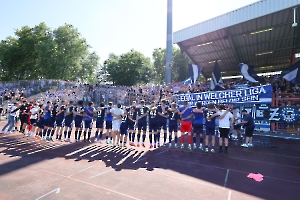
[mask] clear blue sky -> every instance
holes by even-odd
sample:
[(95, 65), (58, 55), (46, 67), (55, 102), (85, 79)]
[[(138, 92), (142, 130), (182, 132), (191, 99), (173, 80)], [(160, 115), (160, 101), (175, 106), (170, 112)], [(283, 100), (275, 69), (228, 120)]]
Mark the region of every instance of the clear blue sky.
[[(167, 0), (0, 0), (0, 40), (4, 39), (8, 36), (14, 36), (14, 29), (19, 29), (23, 26), (27, 25), (33, 27), (41, 22), (45, 22), (47, 26), (53, 29), (67, 23), (74, 25), (93, 48), (100, 57), (102, 62), (107, 58), (110, 51), (118, 55), (127, 52), (133, 48), (141, 52), (147, 56), (151, 57), (153, 49), (166, 46)], [(173, 0), (173, 32), (206, 20), (257, 1), (258, 0), (211, 0)]]

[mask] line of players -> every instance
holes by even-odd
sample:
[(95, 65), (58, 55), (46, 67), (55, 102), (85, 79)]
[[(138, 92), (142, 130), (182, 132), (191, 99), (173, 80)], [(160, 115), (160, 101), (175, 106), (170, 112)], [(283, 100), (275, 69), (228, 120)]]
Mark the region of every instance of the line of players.
[[(137, 106), (135, 101), (131, 106), (124, 108), (119, 103), (115, 108), (112, 102), (106, 108), (103, 103), (96, 109), (91, 101), (87, 107), (83, 107), (83, 102), (80, 100), (76, 106), (72, 100), (68, 104), (64, 101), (61, 101), (61, 105), (49, 102), (45, 105), (35, 105), (29, 106), (25, 112), (28, 116), (29, 120), (24, 123), (27, 130), (25, 133), (37, 138), (52, 141), (55, 134), (57, 140), (71, 142), (71, 135), (73, 127), (73, 122), (75, 122), (75, 142), (80, 141), (82, 136), (84, 142), (91, 142), (91, 138), (93, 122), (96, 121), (95, 142), (102, 142), (103, 131), (105, 123), (106, 135), (106, 143), (115, 145), (126, 146), (127, 141), (132, 146), (141, 146), (145, 147), (146, 133), (147, 129), (150, 144), (150, 148), (155, 148), (161, 145), (172, 147), (173, 134), (174, 136), (174, 147), (178, 147), (178, 127), (180, 126), (181, 137), (180, 148), (184, 148), (185, 139), (184, 135), (188, 132), (188, 149), (191, 150), (197, 148), (196, 141), (196, 136), (200, 134), (200, 143), (199, 148), (203, 151), (205, 146), (205, 151), (208, 152), (209, 137), (211, 136), (211, 152), (214, 153), (215, 140), (215, 136), (218, 131), (215, 122), (216, 117), (222, 119), (228, 115), (225, 127), (229, 131), (230, 123), (232, 116), (227, 114), (232, 114), (227, 110), (220, 111), (215, 109), (214, 105), (208, 105), (207, 109), (202, 107), (201, 103), (197, 103), (196, 108), (191, 108), (188, 104), (188, 102), (184, 102), (184, 106), (178, 108), (177, 103), (172, 103), (168, 106), (166, 100), (162, 100), (157, 106), (153, 101), (149, 107), (145, 105), (145, 101), (141, 100), (141, 104)], [(225, 146), (225, 152), (227, 152), (228, 140), (228, 133), (221, 135), (219, 142), (221, 148), (223, 138)], [(160, 141), (160, 133), (163, 129), (163, 142)], [(203, 130), (205, 125), (206, 131)], [(94, 114), (96, 117), (94, 121)]]

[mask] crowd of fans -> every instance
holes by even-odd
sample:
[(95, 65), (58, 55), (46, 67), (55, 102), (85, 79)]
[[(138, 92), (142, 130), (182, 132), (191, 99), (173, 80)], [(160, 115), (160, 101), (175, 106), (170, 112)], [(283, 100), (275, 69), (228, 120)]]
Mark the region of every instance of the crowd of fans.
[[(67, 101), (71, 100), (75, 101), (82, 100), (86, 103), (93, 101), (97, 106), (102, 102), (106, 104), (109, 102), (119, 103), (123, 105), (130, 105), (133, 100), (139, 103), (142, 99), (149, 103), (153, 100), (157, 102), (161, 99), (165, 99), (170, 102), (174, 101), (174, 95), (185, 93), (195, 93), (211, 91), (210, 86), (210, 81), (202, 82), (197, 81), (195, 84), (184, 84), (179, 82), (163, 85), (150, 84), (133, 86), (117, 86), (94, 84), (83, 84), (76, 82), (44, 80), (39, 81), (28, 81), (28, 87), (17, 87), (16, 83), (12, 84), (13, 83), (0, 84), (0, 90), (2, 102), (8, 100), (9, 102), (24, 96), (31, 96), (33, 90), (40, 89), (39, 92), (46, 91), (37, 99), (42, 103), (49, 101), (47, 100), (53, 101), (62, 99)], [(235, 89), (242, 85), (246, 87), (253, 86), (260, 84), (272, 84), (274, 93), (275, 93), (280, 97), (296, 97), (300, 95), (300, 88), (298, 84), (293, 84), (282, 78), (274, 76), (265, 76), (263, 83), (249, 83), (243, 79), (227, 79), (223, 81), (222, 87), (224, 90)], [(292, 104), (299, 105), (299, 102), (283, 101), (282, 100), (281, 105), (290, 105)]]

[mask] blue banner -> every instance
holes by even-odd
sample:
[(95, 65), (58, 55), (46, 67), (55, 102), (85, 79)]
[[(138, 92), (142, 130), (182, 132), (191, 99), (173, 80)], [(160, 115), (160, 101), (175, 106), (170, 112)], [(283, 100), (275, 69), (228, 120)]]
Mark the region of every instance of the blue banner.
[(182, 94), (176, 95), (177, 99), (177, 103), (182, 106), (184, 101), (188, 101), (191, 106), (195, 106), (197, 102), (201, 102), (203, 104), (201, 105), (214, 104), (255, 104), (259, 103), (270, 104), (272, 100), (272, 86), (270, 85), (261, 85), (263, 86), (258, 86), (246, 88), (243, 88), (232, 90), (214, 91), (198, 93), (188, 94)]

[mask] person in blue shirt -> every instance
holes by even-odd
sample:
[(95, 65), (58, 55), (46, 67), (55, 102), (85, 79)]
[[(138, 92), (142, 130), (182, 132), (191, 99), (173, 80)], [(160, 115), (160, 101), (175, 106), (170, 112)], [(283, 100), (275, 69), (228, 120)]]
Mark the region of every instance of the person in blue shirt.
[(62, 140), (62, 135), (64, 124), (64, 118), (66, 107), (66, 103), (63, 99), (61, 102), (61, 106), (60, 107), (58, 111), (57, 109), (56, 120), (56, 126), (57, 126), (56, 128), (57, 140)]
[(64, 141), (67, 142), (71, 142), (70, 139), (72, 131), (73, 126), (73, 122), (75, 111), (74, 103), (71, 99), (71, 101), (69, 101), (69, 105), (66, 108), (65, 120), (64, 127), (65, 125), (64, 134)]
[(214, 150), (215, 144), (215, 129), (217, 116), (216, 115), (217, 112), (214, 107), (214, 104), (209, 104), (208, 107), (208, 109), (204, 111), (204, 115), (206, 119), (205, 126), (206, 126), (205, 147), (205, 151), (207, 154), (209, 150), (208, 148), (209, 138), (211, 135), (211, 145), (212, 145), (211, 149), (211, 153), (215, 153), (215, 148)]
[(196, 136), (199, 135), (200, 135), (200, 143), (199, 147), (202, 151), (203, 149), (203, 127), (204, 123), (203, 112), (202, 104), (199, 102), (196, 103), (196, 107), (197, 108), (193, 109), (194, 120), (193, 127), (193, 142), (194, 144), (193, 148), (195, 149), (197, 148), (196, 143)]
[(91, 132), (93, 124), (93, 117), (95, 109), (94, 107), (94, 103), (92, 102), (89, 103), (87, 108), (85, 108), (84, 127), (84, 142), (91, 142), (90, 138), (91, 134)]
[(110, 101), (107, 108), (105, 108), (106, 118), (106, 144), (107, 144), (111, 143), (112, 145), (112, 136), (110, 139), (110, 143), (108, 139), (109, 137), (110, 135), (111, 137), (112, 127), (112, 123), (113, 117), (111, 112), (110, 111), (112, 108), (113, 110), (113, 103), (111, 102)]
[(49, 101), (48, 101), (46, 106), (44, 110), (44, 124), (43, 137), (40, 139), (46, 139), (46, 135), (49, 128), (50, 130), (50, 120), (52, 112), (51, 112), (53, 107), (52, 103)]
[(146, 101), (142, 100), (140, 101), (141, 105), (138, 109), (137, 111), (138, 121), (138, 133), (137, 138), (138, 142), (137, 143), (137, 147), (141, 146), (139, 145), (140, 141), (140, 137), (141, 131), (143, 131), (142, 140), (142, 146), (145, 147), (145, 144), (144, 144), (146, 136), (147, 123), (147, 119), (146, 121), (148, 115), (149, 109), (145, 104), (145, 102)]
[(181, 147), (179, 148), (183, 149), (184, 147), (185, 140), (184, 138), (186, 131), (188, 134), (188, 148), (191, 152), (192, 150), (192, 146), (191, 148), (192, 140), (192, 134), (191, 136), (192, 129), (192, 125), (193, 109), (189, 106), (188, 101), (184, 101), (184, 106), (179, 108), (179, 112), (178, 113), (181, 117), (181, 125), (180, 129), (181, 133)]
[(161, 101), (161, 105), (157, 106), (158, 120), (158, 131), (157, 136), (158, 142), (159, 144), (160, 132), (161, 128), (163, 129), (164, 133), (164, 144), (162, 145), (166, 146), (167, 134), (167, 124), (168, 114), (167, 109), (168, 111), (168, 106), (165, 104), (167, 103), (165, 99), (164, 99), (162, 100)]
[[(155, 101), (152, 101), (151, 105), (149, 109), (149, 137), (150, 145), (150, 149), (154, 148), (152, 147), (156, 148), (157, 134), (157, 128), (158, 124), (157, 115), (157, 108), (155, 104)], [(153, 134), (154, 136), (154, 147), (152, 143), (153, 138)], [(158, 146), (160, 145), (158, 139)]]
[(243, 120), (243, 121), (238, 124), (240, 124), (244, 125), (245, 131), (246, 141), (245, 139), (245, 144), (242, 145), (242, 147), (250, 147), (254, 146), (252, 144), (252, 138), (255, 127), (255, 124), (253, 118), (250, 114), (247, 113), (247, 110), (242, 110)]
[(174, 131), (175, 142), (174, 147), (177, 148), (178, 136), (177, 137), (178, 128), (178, 124), (179, 116), (178, 112), (177, 105), (174, 101), (171, 105), (171, 108), (168, 109), (169, 127), (169, 147), (172, 147), (172, 134)]
[[(99, 141), (99, 143), (103, 143), (100, 141), (102, 140), (103, 128), (104, 121), (105, 115), (105, 110), (104, 103), (100, 103), (100, 107), (96, 110), (97, 119), (96, 117), (96, 127), (95, 138), (95, 142)], [(98, 137), (99, 134), (99, 139)]]
[(135, 146), (134, 142), (135, 138), (136, 130), (135, 126), (137, 117), (136, 102), (137, 101), (133, 101), (128, 114), (128, 121), (129, 137), (129, 143), (131, 146)]
[(81, 100), (79, 101), (78, 102), (78, 106), (76, 106), (75, 111), (75, 140), (76, 142), (80, 141), (80, 138), (82, 134), (83, 125), (82, 121), (83, 122), (84, 111), (85, 109), (83, 105), (83, 101)]

